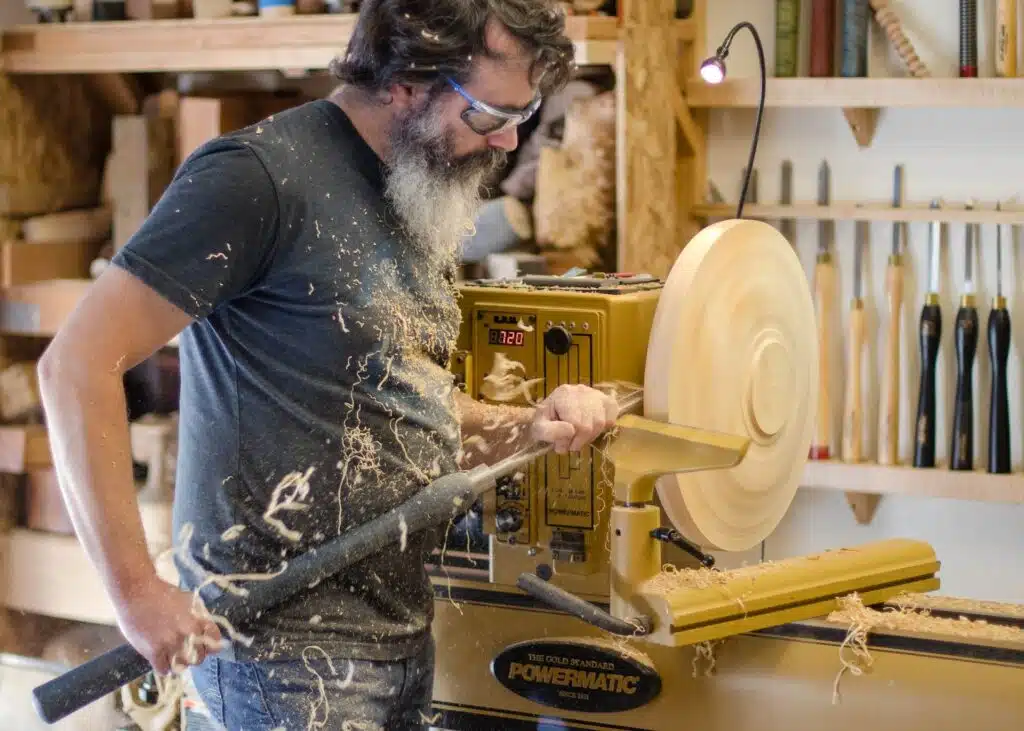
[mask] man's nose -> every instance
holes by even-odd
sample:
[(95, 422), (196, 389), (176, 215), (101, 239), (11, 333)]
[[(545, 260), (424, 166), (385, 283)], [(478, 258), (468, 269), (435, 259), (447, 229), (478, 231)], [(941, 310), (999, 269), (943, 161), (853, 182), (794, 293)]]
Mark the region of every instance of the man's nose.
[(518, 139), (517, 128), (514, 127), (502, 132), (492, 135), (488, 137), (488, 144), (492, 147), (510, 152), (516, 149), (518, 145)]

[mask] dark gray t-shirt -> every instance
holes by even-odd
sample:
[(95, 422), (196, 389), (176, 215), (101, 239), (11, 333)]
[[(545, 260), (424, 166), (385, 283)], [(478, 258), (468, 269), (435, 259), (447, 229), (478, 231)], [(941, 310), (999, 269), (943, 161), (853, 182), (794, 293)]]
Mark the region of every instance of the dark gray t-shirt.
[[(180, 337), (181, 371), (180, 440), (174, 519), (176, 537), (189, 536), (186, 561), (178, 560), (183, 586), (192, 589), (210, 573), (223, 574), (276, 573), (287, 559), (403, 503), (435, 477), (455, 470), (460, 437), (448, 364), (460, 323), (452, 270), (434, 264), (406, 241), (382, 195), (384, 181), (380, 162), (338, 106), (321, 99), (210, 142), (188, 158), (149, 217), (114, 260), (195, 319)], [(426, 553), (435, 545), (432, 534), (421, 534), (318, 585), (239, 630), (254, 640), (234, 647), (236, 659), (293, 657), (312, 644), (335, 657), (393, 660), (418, 651), (429, 632), (433, 595), (423, 566)]]

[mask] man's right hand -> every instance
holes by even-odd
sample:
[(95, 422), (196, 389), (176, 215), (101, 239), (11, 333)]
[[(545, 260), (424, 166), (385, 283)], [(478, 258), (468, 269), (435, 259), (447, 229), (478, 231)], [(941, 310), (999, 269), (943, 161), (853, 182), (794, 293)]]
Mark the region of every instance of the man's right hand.
[(165, 674), (173, 669), (180, 670), (185, 666), (200, 664), (208, 654), (215, 653), (222, 645), (222, 635), (216, 623), (195, 613), (193, 594), (179, 589), (154, 576), (151, 580), (137, 586), (116, 601), (115, 606), (119, 626), (130, 644), (146, 658), (158, 673)]

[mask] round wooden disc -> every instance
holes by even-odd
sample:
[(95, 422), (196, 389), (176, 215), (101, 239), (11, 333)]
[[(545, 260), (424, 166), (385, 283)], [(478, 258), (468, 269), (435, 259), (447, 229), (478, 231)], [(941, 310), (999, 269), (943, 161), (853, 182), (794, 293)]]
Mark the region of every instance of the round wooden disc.
[(737, 467), (663, 476), (658, 482), (657, 493), (668, 518), (685, 537), (710, 549), (741, 551), (757, 545), (776, 528), (795, 496), (811, 442), (817, 401), (818, 363), (814, 307), (808, 279), (792, 246), (774, 227), (759, 221), (729, 220), (705, 228), (686, 245), (667, 278), (654, 318), (645, 368), (645, 415), (649, 418), (690, 427), (745, 436), (752, 439), (747, 454)]

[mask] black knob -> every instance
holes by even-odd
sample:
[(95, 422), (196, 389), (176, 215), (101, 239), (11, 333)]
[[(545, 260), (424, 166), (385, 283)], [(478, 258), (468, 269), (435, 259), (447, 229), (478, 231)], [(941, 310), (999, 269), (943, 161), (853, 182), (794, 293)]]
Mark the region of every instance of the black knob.
[(499, 533), (513, 533), (518, 532), (522, 525), (522, 516), (519, 510), (515, 508), (509, 507), (496, 511), (495, 518), (496, 528)]
[(565, 355), (570, 349), (572, 342), (572, 336), (563, 326), (554, 326), (547, 331), (544, 336), (544, 342), (547, 350), (556, 355)]

